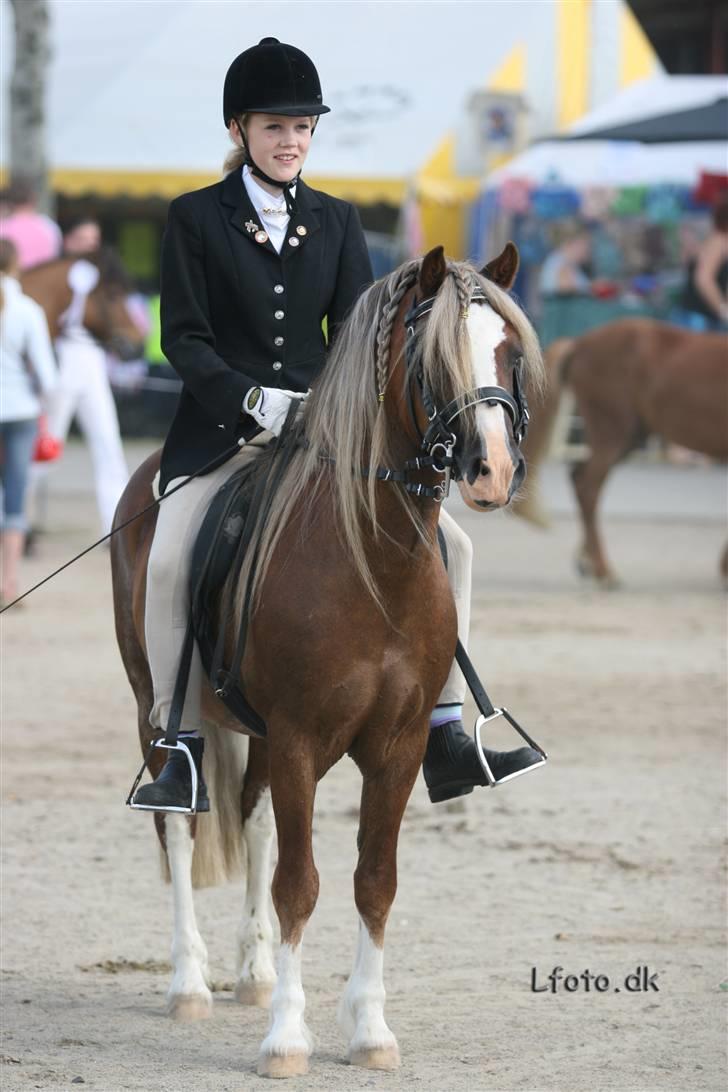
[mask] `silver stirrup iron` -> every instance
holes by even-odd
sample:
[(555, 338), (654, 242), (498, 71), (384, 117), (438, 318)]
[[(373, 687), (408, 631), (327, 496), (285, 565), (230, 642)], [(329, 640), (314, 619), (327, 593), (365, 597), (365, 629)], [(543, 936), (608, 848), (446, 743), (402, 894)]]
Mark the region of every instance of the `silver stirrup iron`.
[[(133, 809), (168, 813), (195, 814), (197, 809), (198, 783), (197, 771), (193, 757), (187, 745), (183, 742), (167, 743), (162, 739), (152, 741), (149, 751), (134, 781), (126, 801), (127, 806)], [(179, 750), (184, 752), (187, 758), (191, 776), (191, 784), (192, 790), (190, 806), (186, 807), (169, 806), (165, 807), (135, 803), (133, 799), (142, 777), (151, 757), (152, 752), (156, 747), (168, 750)]]
[[(505, 707), (494, 708), (494, 712), (487, 716), (481, 714), (477, 719), (474, 729), (474, 740), (480, 762), (488, 782), (488, 787), (494, 787), (514, 779), (522, 774), (530, 772), (543, 766), (549, 757), (544, 749), (530, 737), (512, 716)], [(537, 751), (542, 756), (541, 760), (530, 765), (498, 779), (494, 775), (484, 751), (482, 736), (485, 725), (501, 716), (512, 726), (531, 748)]]

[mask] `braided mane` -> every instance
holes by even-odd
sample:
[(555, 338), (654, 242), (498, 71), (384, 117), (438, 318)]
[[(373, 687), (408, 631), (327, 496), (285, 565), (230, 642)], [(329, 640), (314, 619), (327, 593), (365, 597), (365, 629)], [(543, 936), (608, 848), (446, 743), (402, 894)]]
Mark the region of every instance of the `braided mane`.
[[(404, 297), (417, 284), (422, 260), (407, 262), (362, 293), (338, 334), (326, 366), (299, 420), (307, 441), (292, 458), (262, 530), (254, 594), (262, 587), (266, 571), (282, 532), (295, 510), (302, 535), (314, 516), (316, 499), (326, 482), (333, 495), (336, 524), (335, 529), (363, 584), (384, 610), (366, 555), (367, 537), (384, 535), (377, 516), (377, 480), (352, 472), (356, 468), (392, 465), (388, 420), (381, 403), (394, 365), (390, 361), (393, 327)], [(491, 306), (516, 329), (522, 344), (527, 374), (538, 384), (543, 370), (536, 336), (526, 317), (508, 295), (466, 263), (451, 263), (427, 321), (416, 334), (415, 345), (427, 384), (437, 402), (446, 402), (473, 387), (473, 373), (465, 321), (474, 286), (479, 286)], [(393, 490), (415, 527), (422, 532), (416, 502), (402, 490)], [(248, 574), (244, 568), (239, 587), (244, 587)]]

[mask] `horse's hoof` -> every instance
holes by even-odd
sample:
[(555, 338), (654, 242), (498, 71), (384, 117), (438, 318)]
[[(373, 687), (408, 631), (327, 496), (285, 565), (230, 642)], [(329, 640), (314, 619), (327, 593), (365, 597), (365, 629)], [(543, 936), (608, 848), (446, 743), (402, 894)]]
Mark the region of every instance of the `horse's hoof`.
[(400, 1056), (398, 1046), (395, 1044), (390, 1046), (368, 1049), (357, 1049), (350, 1052), (349, 1057), (350, 1064), (369, 1069), (384, 1070), (394, 1070), (400, 1066)]
[(261, 1054), (258, 1061), (257, 1072), (259, 1076), (273, 1078), (285, 1078), (304, 1075), (308, 1072), (308, 1054), (299, 1052), (284, 1055), (266, 1054)]
[(168, 1001), (167, 1011), (169, 1016), (177, 1022), (188, 1023), (212, 1018), (213, 1005), (212, 998), (204, 995), (176, 996)]
[(270, 1008), (272, 994), (275, 983), (271, 983), (247, 981), (238, 981), (234, 992), (235, 1000), (242, 1005), (259, 1007), (266, 1009)]
[(578, 574), (583, 578), (588, 579), (594, 577), (594, 569), (593, 564), (590, 559), (584, 556), (578, 556), (576, 559), (576, 566)]

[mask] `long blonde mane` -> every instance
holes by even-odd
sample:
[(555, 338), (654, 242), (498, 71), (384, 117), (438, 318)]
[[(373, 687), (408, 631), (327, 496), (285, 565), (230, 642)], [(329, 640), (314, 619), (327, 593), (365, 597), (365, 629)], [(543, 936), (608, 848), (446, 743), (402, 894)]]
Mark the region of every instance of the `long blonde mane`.
[[(338, 334), (324, 370), (297, 423), (306, 440), (295, 453), (273, 501), (265, 526), (255, 533), (259, 543), (258, 567), (254, 576), (253, 602), (261, 589), (274, 551), (294, 512), (302, 536), (315, 516), (316, 499), (325, 487), (332, 493), (336, 532), (361, 581), (383, 610), (378, 588), (367, 558), (366, 541), (384, 534), (378, 518), (377, 497), (380, 486), (372, 476), (364, 477), (359, 471), (366, 467), (392, 466), (388, 420), (379, 393), (383, 393), (396, 361), (389, 361), (394, 323), (405, 295), (417, 284), (422, 262), (417, 260), (406, 263), (362, 293)], [(523, 349), (525, 372), (531, 390), (542, 384), (543, 367), (536, 335), (523, 312), (508, 295), (466, 263), (450, 262), (444, 283), (438, 291), (432, 311), (416, 332), (415, 346), (426, 383), (438, 405), (464, 394), (475, 386), (465, 319), (474, 286), (481, 288), (490, 306), (515, 328)], [(403, 490), (391, 485), (416, 529), (421, 530), (416, 502)], [(244, 568), (238, 584), (240, 602), (250, 573)], [(248, 557), (253, 554), (256, 542), (252, 542)]]

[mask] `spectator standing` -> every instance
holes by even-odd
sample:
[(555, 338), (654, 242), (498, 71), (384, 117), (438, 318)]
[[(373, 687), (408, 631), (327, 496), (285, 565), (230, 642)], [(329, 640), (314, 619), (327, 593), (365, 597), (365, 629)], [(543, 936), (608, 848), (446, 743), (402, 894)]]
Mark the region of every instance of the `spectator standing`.
[(687, 266), (687, 279), (682, 300), (683, 317), (686, 325), (695, 330), (704, 331), (728, 329), (728, 196), (723, 196), (714, 208), (711, 232), (698, 248), (694, 258)]
[(8, 239), (14, 244), (17, 252), (19, 269), (22, 272), (33, 266), (58, 257), (61, 249), (62, 237), (59, 227), (51, 218), (39, 212), (36, 207), (37, 197), (30, 182), (19, 180), (11, 184), (4, 195), (4, 199), (11, 212), (0, 219), (0, 238)]
[(65, 440), (74, 415), (89, 447), (93, 464), (97, 502), (103, 534), (110, 531), (115, 508), (129, 477), (122, 445), (118, 417), (109, 382), (105, 350), (99, 346), (83, 324), (86, 299), (95, 286), (95, 267), (81, 259), (97, 251), (101, 245), (101, 231), (98, 223), (89, 217), (71, 223), (63, 238), (63, 256), (78, 256), (79, 262), (69, 270), (69, 281), (73, 294), (71, 305), (62, 319), (62, 331), (56, 342), (59, 367), (59, 382), (49, 410), (49, 424), (52, 434), (61, 440)]
[(591, 281), (584, 268), (591, 258), (591, 237), (586, 231), (576, 230), (570, 235), (545, 259), (540, 272), (539, 286), (542, 297), (551, 297), (559, 295), (588, 295), (591, 291)]
[(29, 472), (43, 403), (57, 384), (57, 372), (45, 314), (36, 302), (23, 294), (18, 278), (19, 265), (17, 248), (9, 239), (0, 239), (0, 408), (1, 474), (3, 490), (2, 526), (0, 532), (0, 598), (4, 605), (18, 596), (18, 571), (27, 529), (24, 504)]

